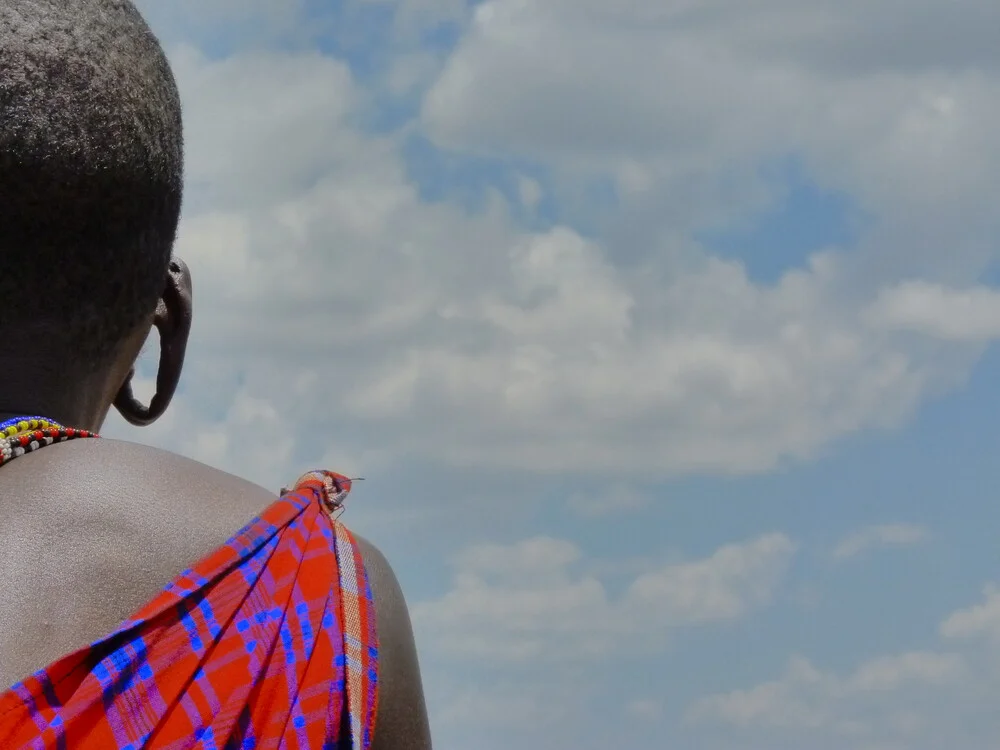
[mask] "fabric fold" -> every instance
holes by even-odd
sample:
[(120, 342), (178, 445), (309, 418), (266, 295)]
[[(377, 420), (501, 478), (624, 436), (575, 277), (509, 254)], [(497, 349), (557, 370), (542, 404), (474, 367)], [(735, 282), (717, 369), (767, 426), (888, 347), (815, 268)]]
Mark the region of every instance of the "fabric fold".
[(0, 747), (39, 750), (64, 748), (137, 750), (141, 748), (316, 748), (368, 750), (373, 735), (378, 673), (378, 650), (372, 594), (358, 546), (348, 529), (330, 516), (330, 503), (343, 501), (343, 476), (318, 470), (309, 474), (223, 545), (176, 577), (155, 597), (112, 633), (44, 668), (0, 696)]

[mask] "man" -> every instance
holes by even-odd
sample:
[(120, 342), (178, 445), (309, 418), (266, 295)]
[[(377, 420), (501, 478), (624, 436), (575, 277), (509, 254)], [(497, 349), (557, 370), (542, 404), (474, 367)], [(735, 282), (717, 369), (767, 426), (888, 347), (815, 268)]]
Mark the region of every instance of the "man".
[[(182, 195), (182, 133), (179, 94), (163, 52), (132, 3), (125, 0), (0, 0), (0, 296), (0, 420), (40, 414), (61, 427), (60, 440), (99, 429), (113, 403), (133, 423), (145, 425), (164, 412), (179, 381), (191, 318), (191, 282), (185, 266), (171, 259)], [(167, 452), (111, 440), (74, 440), (57, 445), (32, 433), (15, 439), (14, 459), (0, 466), (0, 692), (113, 632), (197, 560), (223, 548), (248, 521), (276, 502), (275, 494), (235, 477)], [(378, 639), (378, 699), (373, 749), (422, 750), (431, 746), (411, 625), (398, 582), (380, 552), (360, 538), (356, 542), (370, 584)], [(130, 385), (133, 364), (153, 324), (159, 330), (161, 354), (156, 396), (147, 408), (134, 401)], [(66, 683), (47, 675), (48, 731), (58, 733)], [(114, 701), (133, 676), (102, 688), (106, 714), (121, 710)], [(79, 663), (100, 680), (100, 653)], [(20, 692), (0, 693), (0, 706), (19, 703)], [(140, 746), (158, 746), (152, 734), (144, 734)], [(270, 747), (269, 737), (257, 737), (257, 747)], [(156, 707), (130, 707), (137, 715)], [(14, 732), (37, 731), (22, 724)]]

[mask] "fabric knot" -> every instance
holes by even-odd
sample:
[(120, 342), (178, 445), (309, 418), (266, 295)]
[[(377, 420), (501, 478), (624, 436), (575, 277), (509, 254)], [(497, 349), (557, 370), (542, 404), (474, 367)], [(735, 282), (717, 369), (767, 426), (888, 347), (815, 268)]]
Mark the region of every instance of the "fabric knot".
[(338, 517), (344, 511), (344, 503), (351, 490), (353, 479), (341, 474), (326, 470), (312, 470), (302, 475), (296, 483), (296, 487), (310, 487), (317, 490), (320, 500), (327, 511), (334, 518)]

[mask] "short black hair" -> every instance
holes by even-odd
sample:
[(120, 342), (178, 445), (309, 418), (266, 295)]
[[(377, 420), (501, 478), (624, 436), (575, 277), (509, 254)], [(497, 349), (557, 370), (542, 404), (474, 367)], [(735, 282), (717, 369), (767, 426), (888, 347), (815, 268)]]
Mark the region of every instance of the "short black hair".
[(134, 5), (127, 0), (0, 0), (0, 301), (0, 331), (42, 323), (54, 346), (71, 345), (77, 355), (102, 364), (152, 311), (164, 287), (181, 208), (183, 173), (181, 106), (176, 83), (161, 46)]

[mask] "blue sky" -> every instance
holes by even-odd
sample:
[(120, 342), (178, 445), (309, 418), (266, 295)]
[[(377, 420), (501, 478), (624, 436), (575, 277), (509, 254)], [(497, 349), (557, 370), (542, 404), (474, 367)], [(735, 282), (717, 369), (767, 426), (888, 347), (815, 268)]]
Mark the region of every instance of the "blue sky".
[[(964, 48), (960, 40), (1000, 20), (991, 3), (914, 0), (903, 37), (892, 2), (770, 0), (752, 5), (554, 0), (541, 6), (514, 0), (344, 0), (338, 3), (212, 0), (139, 3), (170, 53), (186, 105), (188, 196), (177, 249), (193, 270), (199, 307), (187, 378), (171, 415), (143, 434), (111, 422), (106, 433), (162, 445), (275, 489), (314, 465), (365, 474), (345, 521), (383, 549), (397, 570), (413, 612), (437, 748), (604, 748), (913, 750), (993, 748), (1000, 733), (1000, 604), (995, 502), (1000, 318), (995, 210), (1000, 151), (990, 127), (1000, 92), (995, 44)], [(285, 451), (267, 452), (254, 436), (274, 428), (289, 434)]]

